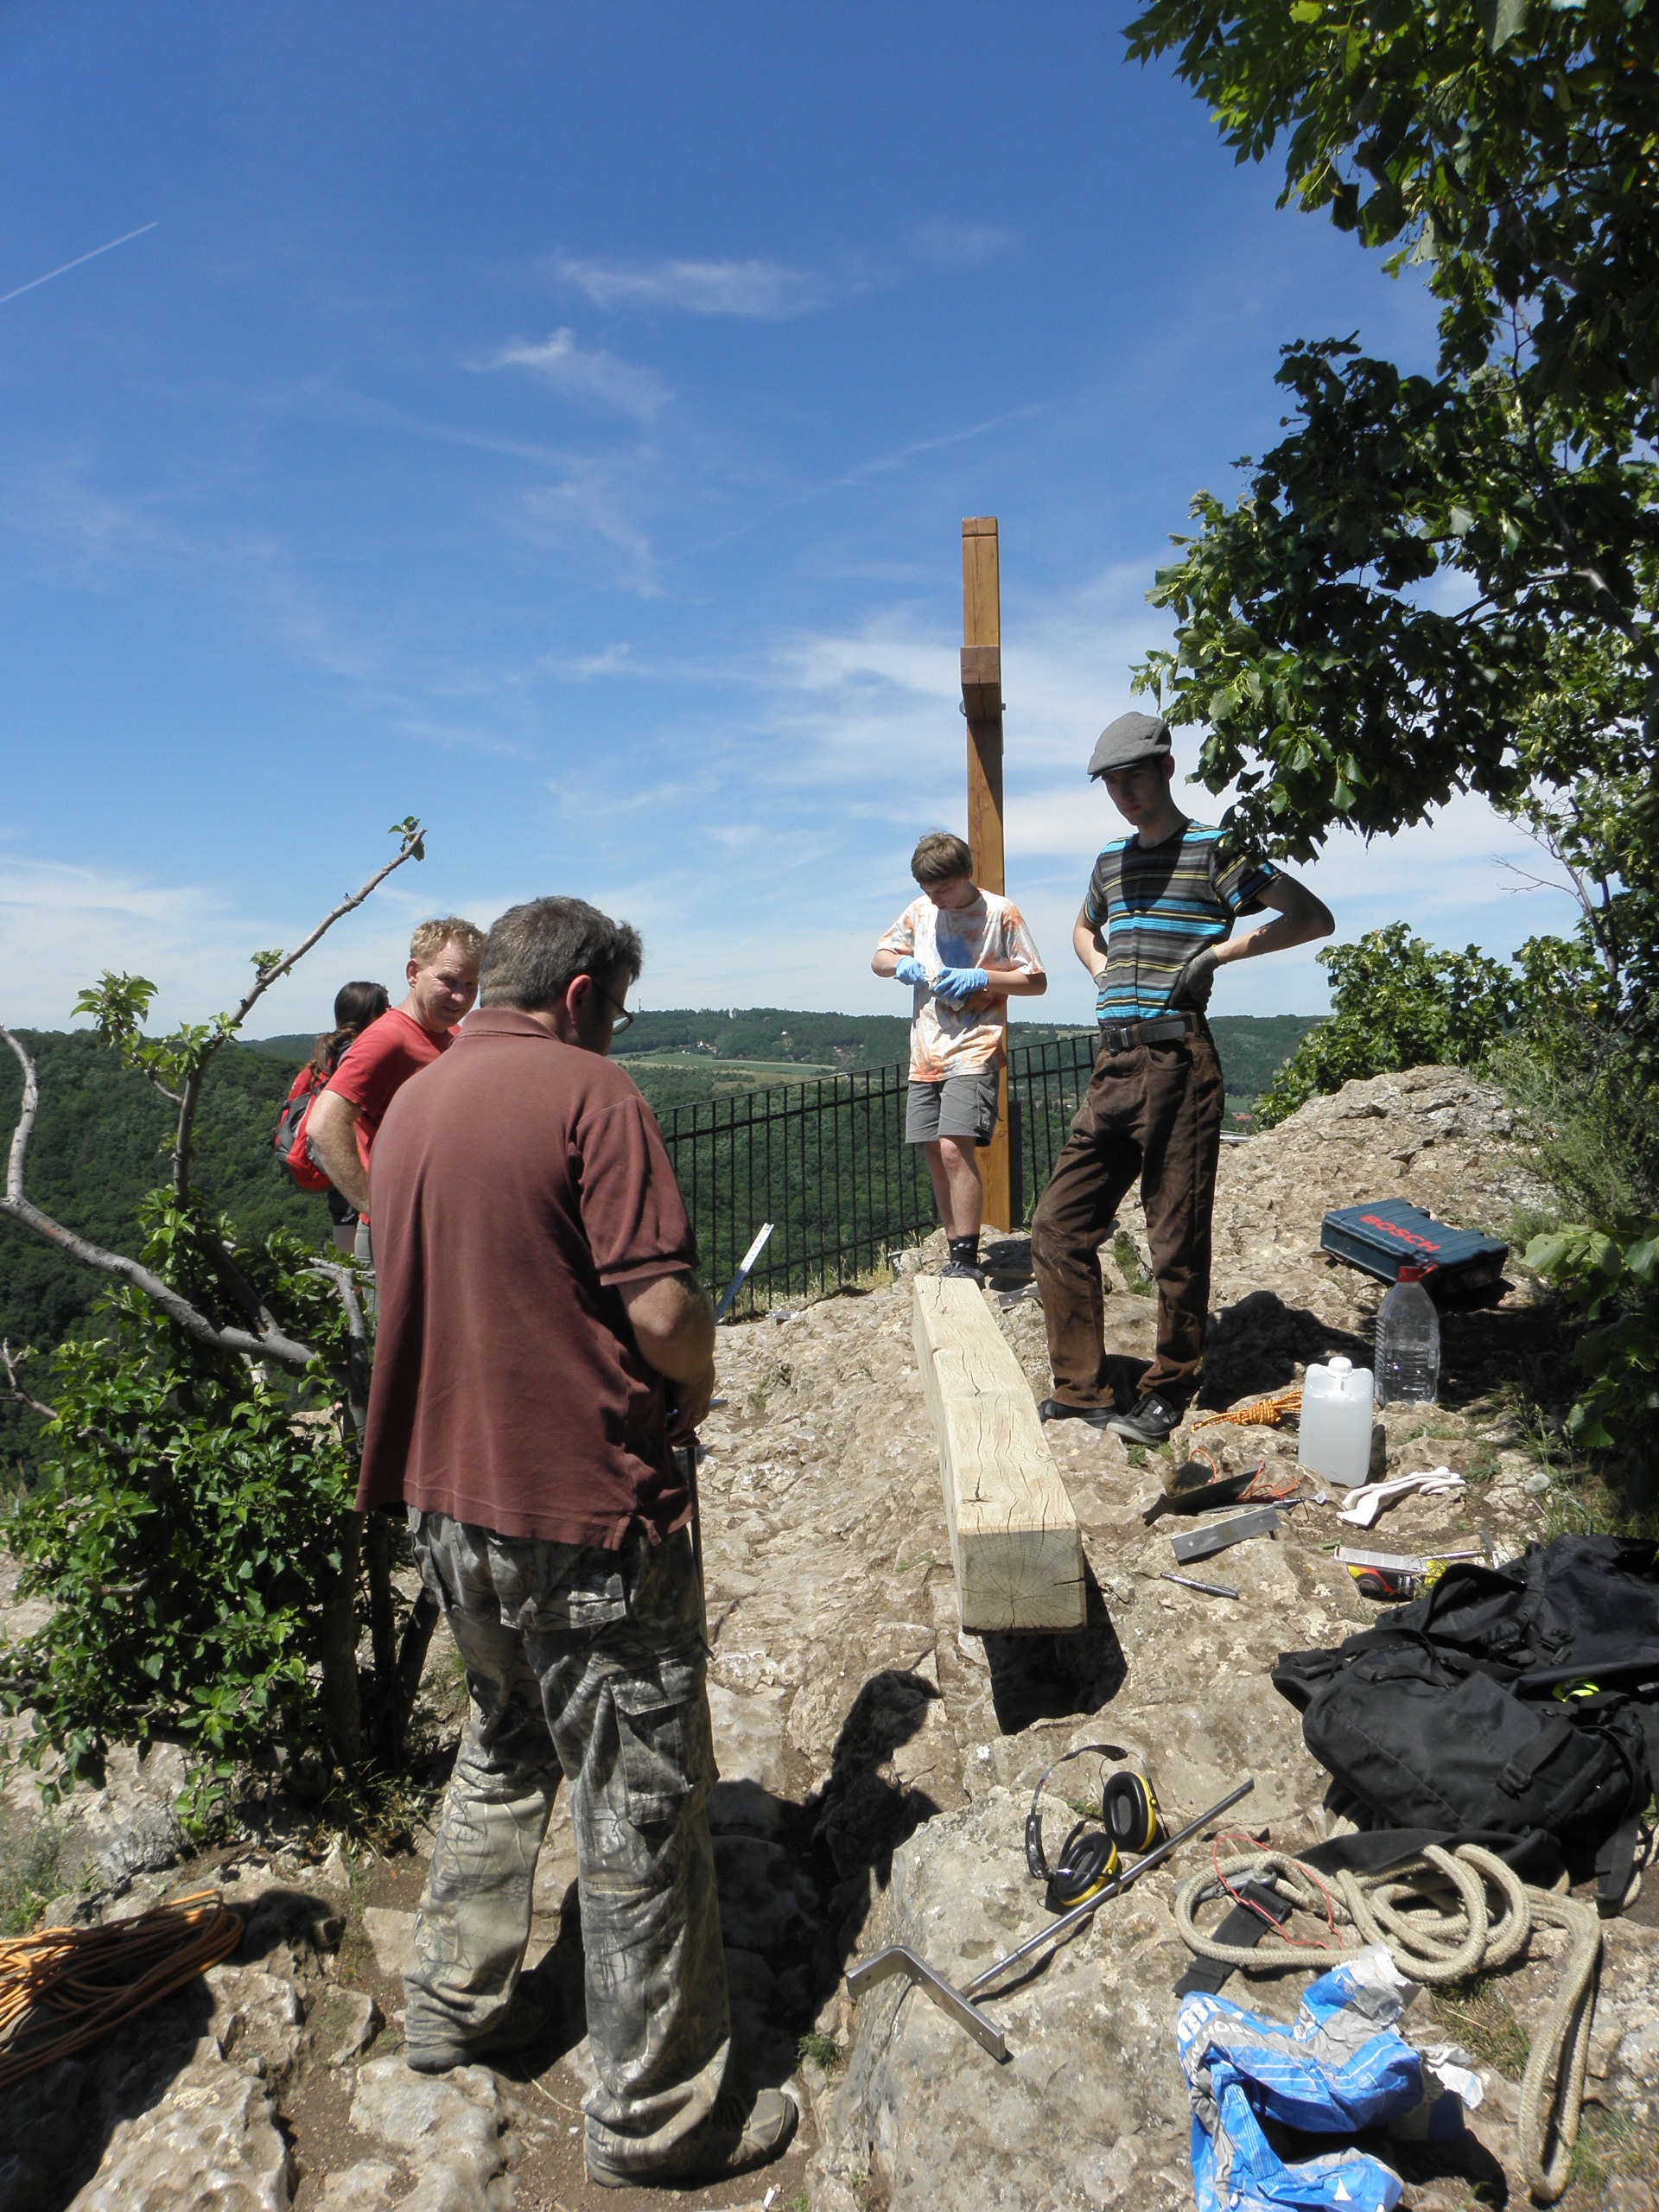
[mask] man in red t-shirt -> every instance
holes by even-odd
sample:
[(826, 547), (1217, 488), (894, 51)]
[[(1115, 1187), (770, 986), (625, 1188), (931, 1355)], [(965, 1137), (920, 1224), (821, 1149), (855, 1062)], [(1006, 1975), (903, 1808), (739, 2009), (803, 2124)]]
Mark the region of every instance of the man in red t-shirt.
[(454, 1046), (393, 1101), (376, 1149), (380, 1312), (358, 1506), (407, 1510), (416, 1560), (465, 1662), (471, 1706), (446, 1794), (406, 1974), (405, 2062), (431, 2074), (537, 2042), (551, 2024), (550, 1975), (522, 1977), (537, 1857), (560, 1783), (570, 1789), (593, 2084), (584, 2103), (588, 2177), (604, 2186), (713, 2183), (779, 2156), (798, 2116), (788, 2096), (746, 2083), (734, 2055), (707, 1797), (715, 1778), (690, 1474), (671, 1446), (691, 1444), (715, 1386), (714, 1325), (675, 1171), (648, 1103), (609, 1052), (642, 960), (639, 935), (577, 898), (545, 898), (511, 910), (493, 926), (482, 958), (482, 1005)]
[(410, 1077), (449, 1047), (454, 1029), (475, 1001), (484, 933), (471, 923), (453, 916), (423, 922), (413, 934), (406, 971), (410, 991), (404, 1001), (373, 1022), (352, 1046), (311, 1109), (307, 1128), (308, 1150), (359, 1217), (355, 1256), (369, 1265), (372, 1261), (369, 1215), (372, 1155), (377, 1133), (393, 1096)]

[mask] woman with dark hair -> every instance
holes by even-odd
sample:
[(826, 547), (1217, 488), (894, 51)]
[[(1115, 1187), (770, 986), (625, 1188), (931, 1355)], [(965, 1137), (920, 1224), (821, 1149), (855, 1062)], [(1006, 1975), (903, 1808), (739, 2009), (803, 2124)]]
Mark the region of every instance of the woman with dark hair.
[(277, 1126), (274, 1146), (286, 1171), (301, 1189), (327, 1194), (335, 1244), (348, 1254), (353, 1250), (358, 1214), (319, 1166), (307, 1140), (306, 1125), (312, 1102), (331, 1079), (350, 1045), (388, 1010), (391, 997), (385, 985), (365, 981), (352, 981), (340, 988), (334, 1002), (334, 1031), (319, 1037), (311, 1059), (296, 1078)]

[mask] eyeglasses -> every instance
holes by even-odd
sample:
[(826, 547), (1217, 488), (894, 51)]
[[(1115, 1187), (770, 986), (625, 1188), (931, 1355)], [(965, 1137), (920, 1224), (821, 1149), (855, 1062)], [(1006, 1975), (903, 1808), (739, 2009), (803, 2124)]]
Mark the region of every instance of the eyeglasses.
[(613, 1034), (620, 1034), (631, 1026), (634, 1019), (633, 1012), (617, 1001), (594, 979), (590, 977), (594, 991), (613, 1011)]

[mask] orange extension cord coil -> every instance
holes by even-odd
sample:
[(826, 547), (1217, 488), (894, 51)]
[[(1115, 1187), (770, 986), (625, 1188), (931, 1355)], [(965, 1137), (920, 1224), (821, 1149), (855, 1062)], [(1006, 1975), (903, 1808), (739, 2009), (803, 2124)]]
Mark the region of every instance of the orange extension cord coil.
[(55, 1928), (0, 1941), (0, 2089), (86, 2046), (191, 1981), (237, 1948), (244, 1924), (213, 1891), (206, 1890), (127, 1919), (90, 1928)]

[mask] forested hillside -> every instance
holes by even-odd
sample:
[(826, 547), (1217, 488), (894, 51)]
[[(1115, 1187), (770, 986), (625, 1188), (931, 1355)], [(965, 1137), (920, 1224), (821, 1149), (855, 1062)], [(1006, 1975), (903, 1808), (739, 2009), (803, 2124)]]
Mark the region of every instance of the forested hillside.
[[(897, 1064), (907, 1056), (909, 1014), (864, 1015), (760, 1008), (645, 1011), (617, 1041), (617, 1051), (656, 1102), (677, 1104), (735, 1083), (800, 1079), (811, 1075)], [(1225, 1068), (1230, 1098), (1241, 1104), (1260, 1095), (1316, 1018), (1291, 1014), (1269, 1017), (1217, 1015), (1211, 1022)], [(1077, 1033), (1083, 1027), (1016, 1018), (1011, 1027), (1014, 1050)], [(261, 1040), (253, 1046), (296, 1067), (313, 1048), (309, 1036), (284, 1036)], [(665, 1080), (671, 1076), (698, 1077), (706, 1067), (706, 1080), (689, 1083)]]
[[(43, 1210), (96, 1242), (130, 1252), (137, 1249), (137, 1208), (142, 1193), (164, 1181), (175, 1113), (143, 1077), (123, 1067), (89, 1033), (18, 1032), (36, 1062), (42, 1102), (29, 1156), (28, 1193)], [(328, 1230), (323, 1200), (302, 1195), (278, 1173), (270, 1135), (295, 1070), (285, 1059), (232, 1045), (219, 1055), (206, 1088), (198, 1127), (198, 1179), (218, 1204), (250, 1230), (284, 1223), (321, 1241)], [(25, 1376), (43, 1395), (45, 1352), (85, 1323), (105, 1281), (9, 1222), (0, 1222), (0, 1333), (16, 1351), (34, 1345), (39, 1357)], [(8, 1144), (21, 1103), (21, 1074), (13, 1056), (0, 1052), (0, 1130)], [(0, 1404), (0, 1465), (15, 1460), (19, 1439), (39, 1427), (35, 1418), (9, 1403)]]
[[(22, 1032), (40, 1072), (41, 1106), (29, 1160), (29, 1193), (46, 1211), (99, 1243), (129, 1251), (137, 1249), (139, 1198), (165, 1179), (172, 1109), (140, 1075), (124, 1068), (89, 1033)], [(906, 1056), (908, 1022), (901, 1016), (861, 1017), (776, 1009), (643, 1013), (623, 1038), (620, 1055), (659, 1111), (728, 1091), (897, 1063)], [(250, 1232), (283, 1224), (321, 1245), (328, 1235), (324, 1202), (296, 1191), (276, 1166), (270, 1139), (283, 1097), (315, 1039), (307, 1036), (275, 1038), (227, 1047), (213, 1065), (198, 1124), (198, 1181), (220, 1207)], [(34, 1346), (38, 1357), (26, 1376), (44, 1395), (46, 1352), (87, 1325), (105, 1281), (10, 1224), (0, 1221), (0, 1333), (14, 1349)], [(1310, 1025), (1307, 1017), (1218, 1017), (1214, 1024), (1235, 1108), (1247, 1105), (1266, 1085)], [(39, 1422), (10, 1400), (0, 1400), (0, 1471), (25, 1458)], [(18, 1110), (22, 1080), (14, 1058), (0, 1053), (0, 1141), (8, 1141)], [(1014, 1051), (1077, 1031), (1023, 1020), (1014, 1027)]]

